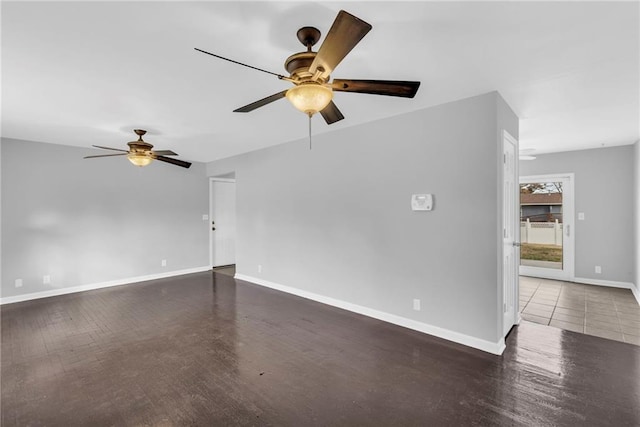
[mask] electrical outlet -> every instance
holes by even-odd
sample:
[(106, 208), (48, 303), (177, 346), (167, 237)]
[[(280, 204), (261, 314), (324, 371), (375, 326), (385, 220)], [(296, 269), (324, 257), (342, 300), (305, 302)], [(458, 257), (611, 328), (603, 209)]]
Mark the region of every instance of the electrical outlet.
[(262, 271), (262, 265), (258, 265), (258, 273), (261, 273)]
[(421, 303), (420, 299), (413, 299), (413, 309), (416, 311), (420, 311), (421, 309)]
[(602, 272), (601, 266), (595, 266), (595, 273), (597, 274), (601, 274)]
[(165, 259), (164, 258), (161, 262), (161, 266), (164, 267), (168, 266), (167, 265), (167, 260)]
[(16, 279), (15, 282), (15, 287), (18, 288), (23, 286), (23, 282), (22, 279)]
[(43, 278), (43, 284), (50, 284), (51, 282), (51, 280), (50, 275), (44, 275)]
[(202, 215), (202, 220), (204, 221), (208, 221), (209, 217), (209, 215), (205, 214)]

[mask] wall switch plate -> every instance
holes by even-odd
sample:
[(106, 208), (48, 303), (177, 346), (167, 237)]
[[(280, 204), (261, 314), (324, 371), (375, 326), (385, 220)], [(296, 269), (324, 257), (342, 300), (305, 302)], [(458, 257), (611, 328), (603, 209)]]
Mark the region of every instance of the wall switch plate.
[(162, 260), (161, 262), (161, 266), (164, 267), (168, 266), (167, 265), (167, 260)]
[(23, 282), (22, 279), (16, 279), (15, 282), (15, 287), (18, 288), (23, 286)]
[(208, 221), (209, 219), (209, 215), (207, 214), (203, 214), (202, 216), (202, 220), (204, 221)]
[(50, 284), (51, 282), (51, 280), (50, 275), (44, 275), (43, 278), (43, 284)]
[(602, 272), (601, 266), (595, 266), (595, 273), (597, 274), (601, 274)]
[(420, 311), (421, 309), (421, 300), (419, 299), (413, 299), (413, 309), (416, 311)]
[(261, 273), (262, 271), (262, 265), (258, 265), (258, 273)]
[(578, 220), (585, 220), (585, 214), (584, 212), (580, 212), (579, 214), (578, 212)]

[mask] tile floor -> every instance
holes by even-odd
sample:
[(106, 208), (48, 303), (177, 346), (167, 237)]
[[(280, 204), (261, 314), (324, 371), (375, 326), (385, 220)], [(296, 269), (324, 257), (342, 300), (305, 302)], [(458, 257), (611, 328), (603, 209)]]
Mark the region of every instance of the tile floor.
[(640, 346), (640, 307), (630, 290), (550, 280), (521, 276), (519, 297), (521, 316), (525, 320), (558, 328), (634, 344)]

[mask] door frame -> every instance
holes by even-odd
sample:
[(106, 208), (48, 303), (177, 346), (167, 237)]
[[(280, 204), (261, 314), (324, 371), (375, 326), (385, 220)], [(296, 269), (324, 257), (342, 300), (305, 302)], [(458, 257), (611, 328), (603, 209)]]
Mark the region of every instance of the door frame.
[(213, 217), (213, 200), (212, 193), (214, 182), (219, 182), (236, 183), (236, 178), (210, 177), (209, 180), (209, 218), (208, 222), (209, 244), (209, 267), (214, 269), (213, 262), (214, 253), (213, 248), (213, 233), (212, 226), (211, 222)]
[[(575, 280), (575, 173), (554, 173), (550, 174), (523, 176), (519, 177), (519, 184), (530, 182), (547, 181), (547, 182), (562, 179), (568, 179), (567, 188), (563, 188), (563, 270), (555, 270), (546, 268), (525, 266), (519, 266), (520, 275), (555, 280), (569, 281), (571, 282)], [(569, 235), (565, 234), (568, 225)]]

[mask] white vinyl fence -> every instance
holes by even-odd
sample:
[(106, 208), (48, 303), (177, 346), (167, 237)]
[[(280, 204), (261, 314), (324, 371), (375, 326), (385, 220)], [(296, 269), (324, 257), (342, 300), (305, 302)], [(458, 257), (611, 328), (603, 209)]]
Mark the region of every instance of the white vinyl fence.
[(556, 245), (561, 246), (563, 233), (562, 234), (563, 225), (556, 220), (555, 222), (531, 222), (527, 221), (521, 221), (521, 243), (528, 243), (537, 244)]

